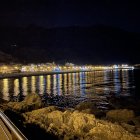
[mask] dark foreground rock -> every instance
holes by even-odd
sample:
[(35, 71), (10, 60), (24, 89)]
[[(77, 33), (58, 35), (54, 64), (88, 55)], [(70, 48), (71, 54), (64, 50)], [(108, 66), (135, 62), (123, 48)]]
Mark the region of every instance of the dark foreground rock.
[(106, 117), (111, 120), (116, 121), (125, 122), (123, 121), (127, 122), (131, 120), (135, 117), (134, 111), (133, 110), (123, 109), (118, 109), (114, 110), (111, 110), (106, 113)]
[(8, 102), (0, 98), (0, 110), (6, 110), (7, 108), (7, 104)]
[(39, 108), (43, 107), (43, 104), (41, 99), (40, 96), (39, 96), (36, 94), (29, 94), (29, 95), (25, 97), (25, 99), (21, 102), (9, 102), (7, 105), (9, 109), (19, 112), (25, 112), (30, 111), (35, 109), (39, 109)]
[(105, 111), (101, 110), (97, 108), (97, 104), (94, 102), (82, 102), (78, 104), (75, 108), (75, 110), (77, 110), (84, 113), (90, 114), (94, 114), (96, 118), (104, 118), (106, 115)]
[(35, 124), (39, 126), (45, 130), (47, 132), (53, 134), (59, 138), (60, 139), (73, 139), (77, 138), (80, 139), (84, 139), (107, 140), (119, 140), (117, 139), (126, 140), (139, 140), (140, 138), (140, 137), (135, 136), (127, 131), (120, 125), (117, 123), (112, 123), (105, 120), (102, 120), (96, 119), (94, 115), (92, 114), (88, 114), (77, 111), (73, 111), (67, 110), (63, 112), (58, 110), (56, 110), (50, 111), (50, 108), (48, 107), (46, 108), (40, 109), (26, 113), (23, 114), (23, 116), (28, 124)]

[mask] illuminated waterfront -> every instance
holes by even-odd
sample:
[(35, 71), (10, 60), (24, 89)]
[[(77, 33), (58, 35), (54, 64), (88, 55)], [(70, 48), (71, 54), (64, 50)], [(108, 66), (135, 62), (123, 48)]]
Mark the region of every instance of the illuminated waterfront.
[(133, 71), (134, 70), (104, 70), (100, 71), (86, 72), (73, 73), (55, 74), (49, 75), (31, 76), (27, 77), (11, 78), (1, 79), (0, 82), (0, 97), (6, 100), (20, 100), (20, 98), (25, 96), (31, 93), (35, 93), (40, 95), (41, 96), (45, 97), (50, 96), (54, 97), (58, 95), (59, 96), (63, 96), (84, 97), (84, 98), (88, 97), (92, 97), (100, 95), (102, 96), (107, 95), (113, 94), (119, 96), (117, 95), (128, 96), (135, 93), (135, 89)]
[(64, 65), (58, 65), (54, 63), (45, 63), (47, 64), (43, 63), (45, 64), (31, 64), (25, 65), (19, 64), (3, 65), (5, 64), (0, 65), (0, 73), (1, 75), (5, 74), (16, 73), (27, 73), (32, 72), (30, 73), (43, 72), (58, 72), (75, 71), (86, 71), (101, 70), (105, 70), (122, 69), (129, 69), (133, 70), (134, 68), (134, 66), (130, 66), (127, 64), (115, 65), (117, 64), (113, 65), (106, 66), (102, 65), (76, 65), (71, 63), (67, 63)]

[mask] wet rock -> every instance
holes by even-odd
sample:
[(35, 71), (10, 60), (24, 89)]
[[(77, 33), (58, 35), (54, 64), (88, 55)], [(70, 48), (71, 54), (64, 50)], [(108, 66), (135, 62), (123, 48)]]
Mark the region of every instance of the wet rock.
[(102, 109), (97, 108), (96, 103), (94, 102), (81, 102), (83, 103), (79, 103), (75, 108), (75, 109), (80, 111), (84, 113), (90, 114), (94, 114), (96, 117), (97, 118), (102, 118), (106, 116), (106, 115), (105, 111), (100, 110)]
[(105, 126), (105, 124), (97, 127), (95, 127), (92, 129), (91, 129), (89, 134), (93, 139), (98, 140), (120, 140), (118, 139), (123, 140), (139, 140), (139, 138), (137, 137), (135, 137), (126, 131), (121, 127), (118, 125), (111, 124), (107, 123)]
[(37, 103), (41, 103), (42, 101), (39, 95), (37, 94), (30, 94), (26, 96), (23, 102), (25, 102), (27, 104)]
[(82, 112), (88, 114), (93, 114), (93, 110), (91, 109), (85, 109), (80, 112)]
[(63, 114), (63, 122), (66, 123), (70, 120), (71, 115), (73, 111), (69, 110), (66, 110)]
[(133, 126), (135, 126), (135, 122), (134, 124), (133, 120), (131, 120), (126, 123)]
[(135, 133), (136, 127), (132, 125), (130, 125), (126, 123), (121, 123), (121, 126), (127, 130), (127, 131), (131, 133)]
[(118, 109), (116, 110), (111, 110), (106, 113), (106, 115), (107, 119), (115, 121), (123, 121), (127, 122), (131, 120), (135, 117), (134, 111), (133, 110), (123, 109)]
[(7, 103), (9, 101), (3, 100), (1, 97), (0, 99), (0, 104)]
[(8, 101), (6, 101), (0, 98), (0, 110), (4, 110), (3, 111), (7, 109), (7, 105)]
[(76, 105), (75, 109), (79, 111), (81, 111), (85, 113), (90, 113), (88, 114), (92, 113), (90, 114), (94, 113), (93, 110), (97, 109), (96, 104), (92, 102), (83, 102), (79, 103), (78, 105)]
[(132, 120), (135, 125), (135, 126), (140, 127), (140, 116), (136, 116), (138, 117), (133, 118), (133, 120)]
[(110, 97), (112, 98), (108, 98), (109, 103), (111, 107), (112, 108), (116, 109), (120, 109), (122, 107), (120, 99), (119, 99), (115, 97)]
[(94, 121), (95, 120), (95, 116), (90, 114), (87, 114), (76, 111), (74, 111), (71, 115), (71, 116), (68, 122), (68, 125), (72, 127), (70, 128), (73, 128), (77, 133), (81, 133), (85, 131), (88, 132), (91, 128), (95, 126)]
[(29, 94), (29, 95), (25, 97), (25, 99), (21, 102), (9, 102), (7, 105), (9, 108), (16, 111), (23, 112), (29, 111), (35, 109), (41, 108), (43, 105), (41, 98), (40, 99), (39, 95), (35, 94)]
[(110, 122), (96, 119), (94, 115), (92, 114), (87, 114), (82, 112), (76, 111), (67, 110), (63, 112), (64, 111), (56, 110), (48, 112), (49, 109), (46, 106), (46, 108), (33, 111), (25, 113), (23, 115), (26, 120), (26, 122), (30, 124), (34, 124), (38, 125), (49, 133), (50, 133), (56, 136), (60, 139), (69, 140), (81, 139), (82, 140), (93, 140), (91, 139), (98, 140), (119, 140), (117, 139), (124, 140), (139, 140), (140, 138), (133, 135), (127, 131), (120, 125), (116, 123), (114, 124)]
[(46, 120), (49, 124), (53, 123), (54, 124), (58, 127), (60, 127), (62, 125), (63, 121), (63, 112), (57, 110), (55, 111), (50, 112), (52, 113), (48, 113)]
[(3, 103), (5, 104), (0, 104), (0, 110), (4, 111), (8, 109), (7, 104)]
[(92, 110), (96, 108), (96, 104), (92, 102), (81, 102), (83, 103), (79, 103), (75, 108), (75, 109), (80, 111), (88, 109)]
[(136, 128), (135, 134), (136, 133), (140, 138), (140, 127)]

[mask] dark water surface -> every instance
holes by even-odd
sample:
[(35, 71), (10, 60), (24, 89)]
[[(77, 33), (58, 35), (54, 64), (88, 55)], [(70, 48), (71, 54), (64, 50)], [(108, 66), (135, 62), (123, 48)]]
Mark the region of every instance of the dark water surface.
[(98, 96), (112, 95), (119, 96), (138, 96), (139, 98), (139, 87), (140, 89), (139, 83), (140, 71), (138, 70), (106, 70), (104, 71), (85, 72), (75, 73), (59, 74), (40, 76), (23, 77), (17, 78), (12, 78), (0, 79), (0, 98), (4, 99), (5, 100), (19, 100), (27, 95), (31, 93), (36, 93), (42, 96), (53, 96), (51, 97), (58, 96), (68, 96), (86, 98), (90, 98)]

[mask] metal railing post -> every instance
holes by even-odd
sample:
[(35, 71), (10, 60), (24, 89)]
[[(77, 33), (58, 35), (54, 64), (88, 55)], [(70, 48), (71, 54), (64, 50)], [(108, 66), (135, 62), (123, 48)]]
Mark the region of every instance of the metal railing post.
[(21, 132), (10, 120), (1, 110), (0, 113), (0, 117), (3, 122), (11, 132), (10, 132), (12, 139), (13, 140), (28, 140)]

